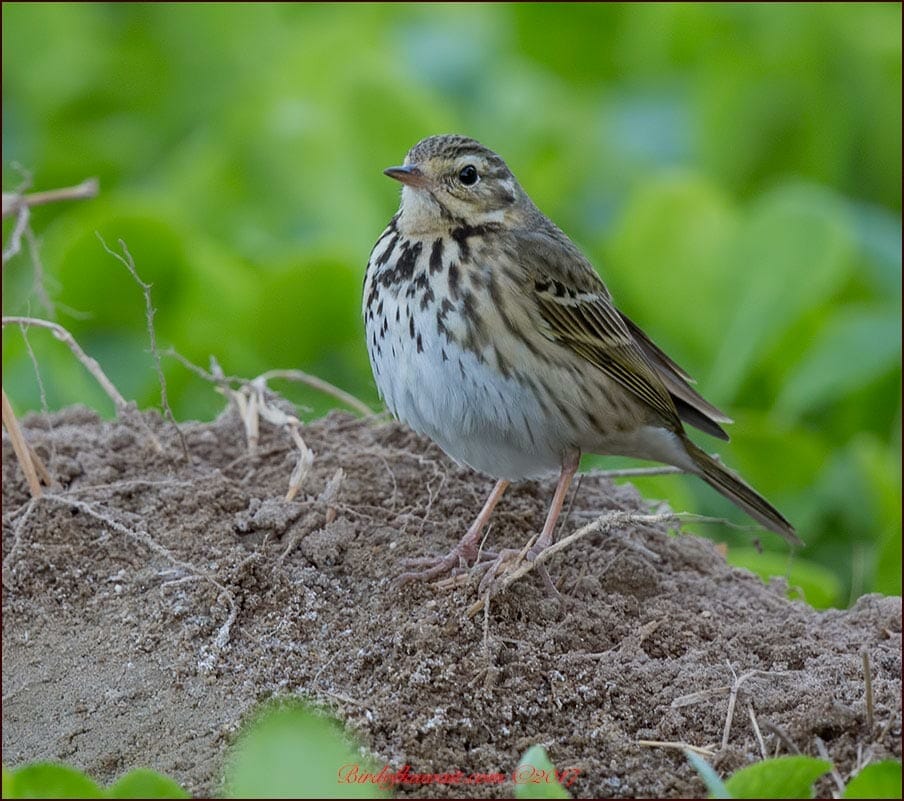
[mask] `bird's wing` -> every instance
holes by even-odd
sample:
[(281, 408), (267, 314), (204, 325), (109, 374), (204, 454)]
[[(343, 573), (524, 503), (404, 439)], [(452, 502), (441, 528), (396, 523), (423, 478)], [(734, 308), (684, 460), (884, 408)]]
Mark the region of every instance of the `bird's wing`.
[(673, 398), (681, 418), (687, 422), (716, 437), (727, 440), (728, 436), (718, 424), (734, 422), (731, 418), (701, 396), (690, 384), (695, 383), (693, 379), (649, 338), (644, 331), (625, 315), (619, 312), (622, 319), (642, 350), (659, 374)]
[(628, 390), (670, 422), (680, 418), (706, 432), (723, 439), (728, 438), (717, 422), (728, 422), (728, 418), (697, 394), (688, 384), (689, 376), (654, 344), (637, 326), (617, 310), (607, 289), (591, 265), (567, 237), (556, 229), (554, 234), (543, 230), (522, 233), (518, 247), (540, 315), (548, 327), (547, 334), (601, 370), (609, 377)]

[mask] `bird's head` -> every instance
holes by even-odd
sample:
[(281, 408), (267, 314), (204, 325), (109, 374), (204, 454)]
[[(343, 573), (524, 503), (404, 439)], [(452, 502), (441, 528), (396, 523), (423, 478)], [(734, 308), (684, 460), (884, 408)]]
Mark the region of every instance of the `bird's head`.
[(409, 151), (402, 166), (386, 168), (383, 173), (403, 183), (400, 225), (409, 231), (426, 233), (446, 229), (450, 226), (463, 223), (474, 226), (495, 222), (513, 222), (513, 217), (530, 202), (502, 158), (473, 139), (456, 135), (437, 135), (422, 140)]

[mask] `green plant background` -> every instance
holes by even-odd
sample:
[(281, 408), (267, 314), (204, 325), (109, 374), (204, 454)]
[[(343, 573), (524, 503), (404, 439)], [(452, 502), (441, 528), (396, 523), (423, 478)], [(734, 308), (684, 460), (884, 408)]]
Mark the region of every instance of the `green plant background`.
[[(31, 170), (35, 190), (64, 186), (96, 174), (103, 190), (96, 200), (34, 209), (33, 218), (57, 318), (105, 368), (124, 394), (145, 406), (159, 405), (160, 394), (148, 349), (141, 292), (95, 238), (125, 239), (143, 278), (153, 284), (158, 340), (201, 364), (213, 353), (228, 373), (252, 376), (274, 367), (309, 370), (377, 405), (363, 341), (359, 291), (369, 250), (398, 203), (398, 188), (380, 173), (421, 137), (440, 132), (466, 132), (502, 153), (539, 206), (577, 241), (600, 269), (621, 307), (697, 378), (703, 393), (734, 416), (733, 441), (719, 451), (794, 520), (808, 547), (792, 560), (770, 535), (758, 554), (746, 534), (712, 526), (698, 529), (728, 542), (730, 559), (765, 573), (784, 573), (815, 605), (843, 605), (866, 591), (901, 591), (901, 6), (897, 4), (318, 5), (2, 4), (4, 190), (20, 183), (13, 160)], [(80, 401), (111, 415), (112, 405), (59, 343), (38, 330), (29, 334), (51, 409)], [(4, 385), (18, 413), (41, 407), (41, 394), (19, 330), (3, 332)], [(672, 476), (639, 482), (643, 492), (686, 509), (743, 520), (726, 503), (692, 480)], [(169, 393), (177, 418), (211, 418), (222, 406), (221, 398), (175, 362), (165, 362)], [(4, 269), (4, 313), (47, 314), (34, 294), (27, 252)], [(329, 408), (331, 399), (285, 385), (286, 393), (316, 416)]]

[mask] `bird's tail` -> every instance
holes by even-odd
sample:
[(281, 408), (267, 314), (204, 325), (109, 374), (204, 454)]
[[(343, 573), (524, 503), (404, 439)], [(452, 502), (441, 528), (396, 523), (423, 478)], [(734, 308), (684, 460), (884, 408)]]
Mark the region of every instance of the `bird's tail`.
[(795, 546), (803, 545), (802, 541), (797, 537), (792, 526), (784, 516), (750, 486), (733, 473), (687, 439), (684, 444), (700, 475), (707, 483), (766, 528), (777, 533)]

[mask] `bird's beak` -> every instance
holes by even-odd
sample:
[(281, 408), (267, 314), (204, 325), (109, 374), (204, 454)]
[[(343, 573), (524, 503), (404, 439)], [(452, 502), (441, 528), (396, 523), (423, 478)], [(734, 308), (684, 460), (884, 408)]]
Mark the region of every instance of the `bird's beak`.
[(417, 166), (413, 165), (391, 167), (384, 170), (384, 174), (407, 185), (414, 187), (421, 187), (427, 185), (427, 178)]

